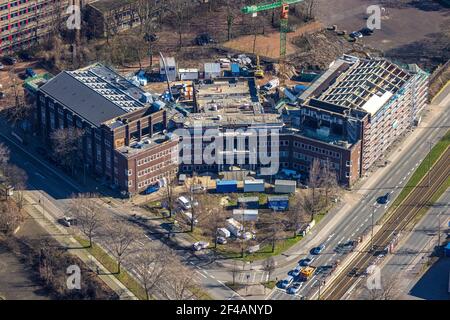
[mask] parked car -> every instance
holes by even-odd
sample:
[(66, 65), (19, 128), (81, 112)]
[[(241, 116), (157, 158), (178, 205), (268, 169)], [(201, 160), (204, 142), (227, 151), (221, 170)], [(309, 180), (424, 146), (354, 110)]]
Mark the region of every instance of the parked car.
[(312, 260), (310, 258), (307, 258), (300, 260), (299, 263), (300, 266), (309, 266), (311, 264)]
[(19, 53), (19, 57), (23, 60), (28, 61), (32, 59), (31, 55), (27, 52), (25, 51), (23, 51)]
[(217, 243), (219, 244), (223, 244), (222, 245), (227, 243), (227, 239), (224, 237), (218, 237), (217, 239)]
[(318, 255), (323, 252), (324, 248), (325, 250), (325, 245), (323, 244), (313, 249), (312, 252), (314, 255)]
[(144, 37), (144, 40), (148, 42), (154, 42), (158, 40), (159, 38), (159, 36), (153, 33), (151, 34), (146, 33)]
[(198, 35), (195, 40), (195, 43), (200, 46), (204, 46), (210, 44), (210, 43), (214, 43), (216, 42), (208, 33), (204, 33), (199, 35)]
[(373, 34), (374, 32), (374, 30), (367, 27), (365, 27), (360, 30), (358, 31), (364, 36), (369, 36)]
[(296, 268), (291, 271), (291, 275), (295, 277), (298, 277), (301, 271), (302, 267), (303, 266), (298, 265)]
[(280, 285), (282, 289), (286, 289), (287, 288), (293, 283), (294, 279), (294, 277), (292, 276), (288, 276), (288, 277), (282, 280)]
[(191, 203), (186, 197), (182, 196), (180, 196), (177, 200), (180, 205), (181, 205), (183, 209), (188, 210), (192, 208)]
[(350, 35), (350, 37), (355, 39), (362, 38), (363, 36), (363, 34), (362, 33), (358, 31), (353, 31), (355, 32), (350, 33), (349, 37)]
[(5, 68), (4, 67), (4, 66), (1, 62), (0, 64), (0, 70)]
[(295, 282), (292, 284), (293, 285), (289, 287), (287, 291), (288, 294), (294, 294), (294, 295), (298, 293), (300, 290), (303, 284), (304, 283), (299, 282)]
[(4, 97), (6, 96), (4, 92), (0, 92), (0, 99), (6, 98)]
[(193, 249), (196, 251), (200, 251), (204, 249), (208, 248), (209, 244), (208, 242), (200, 241), (193, 244)]
[(194, 184), (196, 185), (191, 186), (191, 192), (195, 194), (202, 193), (206, 190), (206, 188), (199, 184)]
[(27, 68), (25, 71), (25, 74), (29, 77), (35, 77), (36, 75), (35, 71), (31, 68)]
[(67, 227), (70, 227), (77, 224), (77, 220), (74, 218), (65, 216), (64, 218), (63, 216), (63, 218), (59, 220), (61, 224)]
[(3, 61), (8, 64), (11, 65), (13, 65), (17, 63), (17, 59), (13, 57), (9, 56), (7, 56), (3, 58)]
[(386, 193), (385, 195), (378, 198), (377, 201), (380, 204), (388, 204), (390, 201), (390, 193)]

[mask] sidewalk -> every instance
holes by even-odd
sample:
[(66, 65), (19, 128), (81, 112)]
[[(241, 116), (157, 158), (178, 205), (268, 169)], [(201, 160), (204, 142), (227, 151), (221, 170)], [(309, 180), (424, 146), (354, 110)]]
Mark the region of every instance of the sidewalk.
[(35, 206), (36, 202), (28, 194), (24, 194), (24, 198), (26, 202), (25, 209), (29, 215), (59, 243), (64, 247), (68, 248), (72, 254), (76, 256), (84, 262), (86, 266), (90, 268), (94, 272), (100, 271), (99, 278), (114, 291), (119, 296), (121, 300), (137, 300), (134, 294), (130, 291), (118, 280), (98, 261), (83, 248), (80, 243), (75, 240), (63, 227), (55, 223), (53, 218), (47, 211)]

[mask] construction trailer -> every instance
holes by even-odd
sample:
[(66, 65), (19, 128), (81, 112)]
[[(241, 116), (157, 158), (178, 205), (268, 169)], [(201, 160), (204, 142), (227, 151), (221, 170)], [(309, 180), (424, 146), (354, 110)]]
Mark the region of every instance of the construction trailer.
[(252, 209), (234, 209), (233, 212), (233, 218), (239, 221), (257, 221), (258, 219), (258, 214), (259, 214), (258, 210)]
[(238, 182), (235, 180), (216, 180), (216, 192), (219, 193), (234, 193), (238, 191), (238, 187), (237, 186)]
[(289, 206), (289, 197), (287, 196), (269, 196), (268, 199), (268, 208), (275, 211), (283, 211), (288, 210)]
[(243, 230), (243, 225), (233, 218), (230, 218), (226, 220), (226, 228), (232, 235), (236, 237), (240, 237)]
[(257, 180), (244, 180), (244, 192), (264, 192), (265, 190), (265, 184), (263, 179), (259, 179)]
[(256, 197), (244, 197), (238, 198), (237, 204), (238, 202), (238, 207), (245, 209), (258, 209), (259, 207), (259, 198), (255, 196)]
[(284, 194), (290, 194), (295, 193), (296, 189), (296, 181), (292, 180), (276, 180), (275, 183), (275, 187), (274, 191), (275, 193)]
[(209, 80), (221, 77), (222, 73), (222, 71), (220, 63), (205, 63), (204, 66), (204, 78)]
[(160, 60), (160, 73), (161, 79), (167, 80), (166, 79), (166, 72), (167, 74), (167, 79), (172, 82), (176, 80), (177, 76), (177, 69), (176, 62), (174, 57), (168, 57), (166, 58), (165, 59), (165, 69), (164, 67), (164, 63), (161, 57)]
[(198, 80), (199, 78), (199, 70), (197, 69), (179, 69), (178, 72), (178, 77), (180, 81), (191, 80)]

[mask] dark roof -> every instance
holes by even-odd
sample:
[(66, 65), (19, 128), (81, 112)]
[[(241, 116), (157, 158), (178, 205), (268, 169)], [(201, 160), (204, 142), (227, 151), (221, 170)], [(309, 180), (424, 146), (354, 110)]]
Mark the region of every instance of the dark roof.
[(68, 73), (64, 71), (52, 79), (40, 88), (40, 91), (51, 97), (62, 105), (92, 124), (98, 127), (104, 122), (128, 113), (126, 111), (93, 90), (76, 79)]

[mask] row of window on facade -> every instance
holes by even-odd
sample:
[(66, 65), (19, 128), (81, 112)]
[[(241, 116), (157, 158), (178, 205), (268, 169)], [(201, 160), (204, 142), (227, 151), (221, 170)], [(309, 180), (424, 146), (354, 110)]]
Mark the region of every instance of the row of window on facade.
[(142, 177), (161, 170), (166, 167), (171, 165), (176, 164), (176, 162), (171, 160), (168, 160), (166, 161), (147, 168), (143, 170), (138, 171), (138, 177)]
[[(154, 177), (152, 177), (143, 181), (139, 182), (138, 183), (138, 189), (143, 188), (156, 183), (160, 180), (165, 177), (171, 177), (169, 176), (174, 175), (178, 172), (178, 168), (174, 168), (173, 170), (169, 171), (166, 172)], [(133, 184), (133, 180), (129, 180), (128, 182), (128, 186), (131, 187)]]
[(139, 159), (137, 162), (137, 166), (141, 166), (146, 164), (150, 162), (169, 155), (171, 154), (174, 155), (178, 153), (178, 146), (175, 146), (175, 147), (156, 153), (142, 159)]

